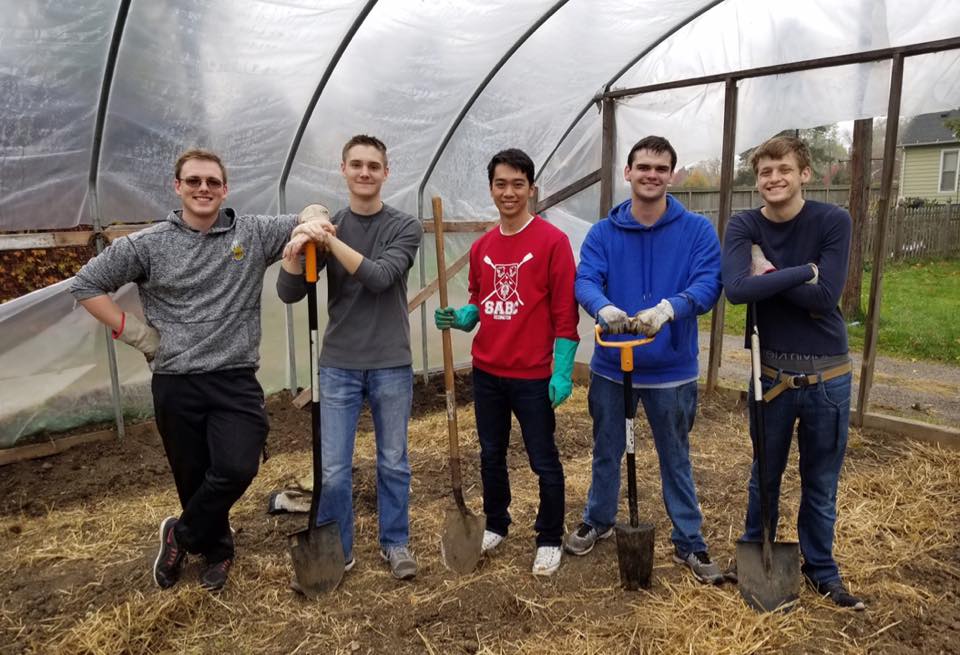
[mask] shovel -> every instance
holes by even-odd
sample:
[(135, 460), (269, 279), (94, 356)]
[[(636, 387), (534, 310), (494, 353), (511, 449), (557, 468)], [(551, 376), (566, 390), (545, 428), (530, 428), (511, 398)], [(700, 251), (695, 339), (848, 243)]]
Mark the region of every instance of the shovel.
[(736, 546), (737, 575), (740, 593), (747, 604), (759, 611), (771, 611), (779, 609), (790, 609), (799, 596), (800, 582), (799, 544), (795, 542), (773, 542), (774, 527), (771, 523), (769, 498), (766, 490), (767, 474), (763, 391), (760, 380), (760, 354), (756, 304), (752, 305), (749, 312), (752, 317), (751, 347), (753, 392), (752, 397), (754, 421), (754, 454), (758, 464), (758, 481), (760, 500), (762, 541), (760, 543), (738, 540)]
[(650, 343), (654, 338), (647, 338), (624, 341), (603, 341), (601, 335), (601, 327), (597, 324), (595, 331), (597, 344), (604, 347), (619, 348), (623, 387), (624, 402), (628, 495), (630, 521), (628, 525), (616, 523), (615, 530), (620, 578), (622, 586), (628, 590), (636, 590), (650, 587), (653, 566), (655, 525), (651, 523), (640, 523), (638, 517), (638, 509), (633, 421), (635, 414), (632, 391), (633, 347)]
[[(441, 554), (445, 566), (458, 574), (467, 574), (474, 570), (482, 555), (482, 540), (486, 521), (484, 515), (475, 515), (466, 506), (463, 495), (460, 464), (451, 337), (449, 329), (442, 329), (442, 342), (446, 407), (449, 444), (449, 466), (451, 473), (451, 482), (456, 508), (449, 508), (446, 513), (441, 543)], [(435, 196), (432, 201), (434, 218), (440, 306), (447, 307), (448, 301), (442, 217), (443, 212), (441, 199)]]
[(338, 523), (332, 520), (317, 526), (322, 480), (318, 359), (319, 347), (317, 312), (317, 260), (316, 245), (311, 242), (306, 245), (306, 273), (308, 305), (308, 322), (310, 334), (311, 394), (311, 416), (313, 455), (313, 487), (307, 529), (288, 535), (288, 544), (295, 574), (294, 589), (311, 599), (336, 588), (340, 582), (344, 573), (345, 560)]

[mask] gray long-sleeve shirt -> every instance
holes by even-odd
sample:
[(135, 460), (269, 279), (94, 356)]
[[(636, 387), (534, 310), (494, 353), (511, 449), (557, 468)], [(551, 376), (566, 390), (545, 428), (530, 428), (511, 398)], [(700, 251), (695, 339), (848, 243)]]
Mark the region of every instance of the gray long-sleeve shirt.
[[(349, 369), (376, 369), (410, 365), (412, 361), (407, 303), (407, 278), (421, 241), (423, 231), (419, 221), (407, 214), (384, 204), (380, 212), (370, 216), (357, 215), (348, 208), (339, 211), (332, 218), (339, 239), (365, 257), (353, 276), (333, 257), (319, 257), (318, 266), (325, 266), (328, 285), (328, 321), (318, 364), (322, 366)], [(281, 269), (277, 282), (278, 295), (285, 304), (295, 302), (305, 297), (307, 286), (303, 276), (292, 275)]]
[(182, 220), (180, 211), (172, 211), (164, 221), (116, 241), (80, 269), (71, 287), (75, 299), (82, 300), (113, 292), (130, 281), (137, 284), (145, 318), (160, 334), (160, 344), (153, 362), (153, 372), (159, 374), (192, 374), (258, 366), (261, 333), (260, 302), (264, 272), (269, 265), (279, 260), (282, 250), (298, 220), (298, 215), (268, 216), (238, 215), (231, 209), (222, 209), (215, 225), (206, 234), (193, 229)]

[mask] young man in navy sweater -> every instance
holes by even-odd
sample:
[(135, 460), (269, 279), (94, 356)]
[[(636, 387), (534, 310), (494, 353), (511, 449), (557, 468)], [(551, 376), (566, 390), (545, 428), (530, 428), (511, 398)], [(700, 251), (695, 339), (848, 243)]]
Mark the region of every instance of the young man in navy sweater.
[[(797, 427), (801, 489), (798, 529), (804, 576), (813, 588), (840, 606), (863, 610), (864, 603), (845, 589), (832, 554), (838, 481), (847, 443), (851, 389), (851, 372), (845, 322), (838, 306), (847, 275), (851, 229), (850, 215), (841, 207), (802, 198), (802, 185), (811, 179), (810, 154), (806, 144), (794, 137), (774, 137), (755, 149), (751, 161), (765, 206), (733, 216), (725, 236), (722, 273), (728, 299), (733, 303), (752, 303), (755, 308), (761, 347), (762, 385), (765, 401), (767, 493), (772, 503), (772, 527), (776, 528), (781, 477), (786, 465), (795, 423)], [(761, 528), (756, 459), (751, 474), (744, 540), (761, 541)]]
[[(620, 334), (635, 326), (656, 340), (635, 350), (635, 368), (632, 374), (633, 402), (641, 401), (651, 427), (659, 461), (664, 503), (673, 524), (674, 560), (689, 567), (698, 581), (718, 584), (724, 578), (717, 565), (711, 561), (701, 530), (702, 519), (692, 474), (688, 436), (696, 414), (698, 367), (697, 316), (710, 310), (720, 295), (720, 246), (715, 230), (706, 217), (688, 211), (666, 191), (677, 162), (676, 152), (665, 138), (650, 135), (633, 145), (623, 175), (631, 187), (631, 198), (611, 210), (609, 216), (592, 227), (584, 241), (576, 281), (576, 298), (608, 334)], [(591, 362), (592, 377), (588, 397), (594, 437), (592, 478), (582, 522), (566, 539), (566, 551), (579, 556), (589, 553), (598, 539), (611, 537), (616, 519), (620, 484), (620, 463), (625, 450), (623, 392), (618, 350), (596, 347)]]

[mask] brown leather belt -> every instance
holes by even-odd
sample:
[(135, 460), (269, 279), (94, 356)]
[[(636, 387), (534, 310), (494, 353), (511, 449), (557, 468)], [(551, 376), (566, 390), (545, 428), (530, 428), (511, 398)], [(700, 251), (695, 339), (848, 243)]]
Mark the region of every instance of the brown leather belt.
[(810, 374), (794, 374), (780, 371), (765, 365), (760, 366), (762, 375), (779, 382), (769, 389), (763, 396), (764, 402), (769, 402), (788, 389), (795, 389), (831, 380), (852, 371), (852, 363), (848, 362), (827, 370)]

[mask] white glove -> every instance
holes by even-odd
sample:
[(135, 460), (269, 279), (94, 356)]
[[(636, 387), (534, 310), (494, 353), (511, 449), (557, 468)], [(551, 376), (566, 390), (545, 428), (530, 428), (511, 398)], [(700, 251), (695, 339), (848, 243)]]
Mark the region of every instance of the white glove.
[(751, 276), (759, 276), (777, 269), (765, 256), (759, 243), (751, 245)]
[(600, 323), (602, 331), (610, 335), (626, 333), (628, 325), (628, 316), (626, 312), (612, 304), (608, 304), (600, 309), (598, 313), (598, 322)]
[(330, 217), (329, 210), (321, 204), (311, 204), (304, 208), (299, 215), (299, 222), (303, 223), (316, 220), (325, 220), (330, 223)]
[(814, 285), (818, 283), (819, 275), (819, 270), (816, 264), (810, 262), (810, 266), (812, 267), (814, 275), (813, 278), (804, 283)]
[(130, 345), (144, 354), (148, 362), (152, 361), (160, 343), (160, 336), (157, 330), (143, 322), (135, 316), (124, 312), (120, 331), (112, 333), (112, 337)]
[(674, 309), (667, 299), (663, 299), (655, 306), (638, 312), (630, 321), (634, 330), (648, 337), (653, 336), (658, 333), (664, 324), (674, 318)]

